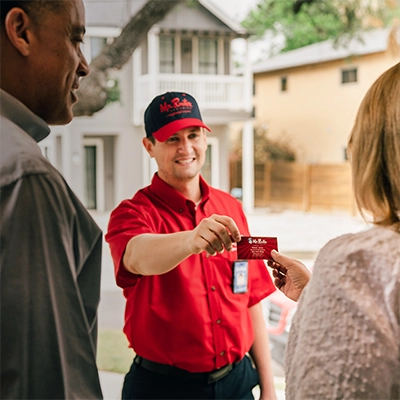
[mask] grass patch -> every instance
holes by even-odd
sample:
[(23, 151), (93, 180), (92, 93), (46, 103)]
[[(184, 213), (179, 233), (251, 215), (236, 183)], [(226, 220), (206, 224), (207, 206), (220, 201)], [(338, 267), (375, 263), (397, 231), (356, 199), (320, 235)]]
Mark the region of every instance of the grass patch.
[(98, 337), (97, 360), (97, 365), (99, 370), (107, 371), (125, 374), (128, 372), (134, 357), (134, 353), (132, 349), (128, 347), (128, 342), (123, 332), (118, 330), (108, 329), (100, 329)]
[(280, 390), (284, 391), (285, 389), (285, 381), (282, 379), (276, 379), (275, 377), (274, 382), (274, 386), (276, 390)]

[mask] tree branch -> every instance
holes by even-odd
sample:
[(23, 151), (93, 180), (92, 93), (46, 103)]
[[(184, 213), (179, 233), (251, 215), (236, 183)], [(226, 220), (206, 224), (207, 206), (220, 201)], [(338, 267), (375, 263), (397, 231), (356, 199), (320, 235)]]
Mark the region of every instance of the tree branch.
[(90, 75), (82, 80), (80, 89), (77, 91), (79, 102), (74, 105), (74, 116), (90, 116), (104, 108), (107, 100), (107, 92), (106, 85), (109, 70), (114, 69), (121, 69), (124, 64), (128, 61), (134, 51), (146, 35), (150, 28), (159, 21), (163, 19), (176, 5), (184, 2), (186, 0), (148, 0), (140, 11), (136, 13), (127, 25), (123, 29), (119, 37), (114, 40), (112, 44), (106, 46), (103, 50), (90, 64)]

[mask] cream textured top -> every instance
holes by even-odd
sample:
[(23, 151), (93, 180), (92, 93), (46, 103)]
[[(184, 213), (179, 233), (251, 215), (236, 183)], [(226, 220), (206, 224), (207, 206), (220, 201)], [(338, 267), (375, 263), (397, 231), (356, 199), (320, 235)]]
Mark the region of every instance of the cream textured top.
[(360, 233), (345, 235), (331, 241), (322, 249), (316, 261), (312, 278), (302, 293), (290, 332), (286, 353), (285, 369), (286, 377), (286, 400), (301, 399), (366, 399), (383, 400), (400, 399), (400, 234), (388, 228), (374, 227)]

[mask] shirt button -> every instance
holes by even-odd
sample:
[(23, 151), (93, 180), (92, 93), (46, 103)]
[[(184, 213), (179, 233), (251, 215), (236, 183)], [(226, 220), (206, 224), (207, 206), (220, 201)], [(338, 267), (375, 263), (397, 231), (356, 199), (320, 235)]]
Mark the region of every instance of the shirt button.
[(221, 351), (220, 354), (220, 356), (223, 356), (225, 353), (225, 351)]
[(215, 322), (218, 324), (220, 324), (221, 320), (219, 319)]
[(211, 288), (212, 291), (215, 291), (216, 289), (215, 285), (214, 287), (213, 285)]
[(183, 212), (183, 209), (181, 208), (180, 207), (179, 212)]

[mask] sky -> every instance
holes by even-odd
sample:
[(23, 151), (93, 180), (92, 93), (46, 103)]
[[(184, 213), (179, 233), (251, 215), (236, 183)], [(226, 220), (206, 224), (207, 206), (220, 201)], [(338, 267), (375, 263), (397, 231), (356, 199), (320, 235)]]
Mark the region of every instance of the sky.
[[(240, 23), (247, 15), (250, 10), (256, 7), (256, 5), (262, 0), (208, 0), (220, 9), (235, 22)], [(269, 52), (270, 42), (267, 40), (259, 40), (258, 42), (250, 41), (249, 48), (249, 58), (251, 63), (254, 64), (259, 61), (266, 59)], [(235, 58), (241, 63), (243, 63), (245, 51), (245, 43), (241, 40), (236, 40), (233, 45), (233, 50), (236, 56)]]

